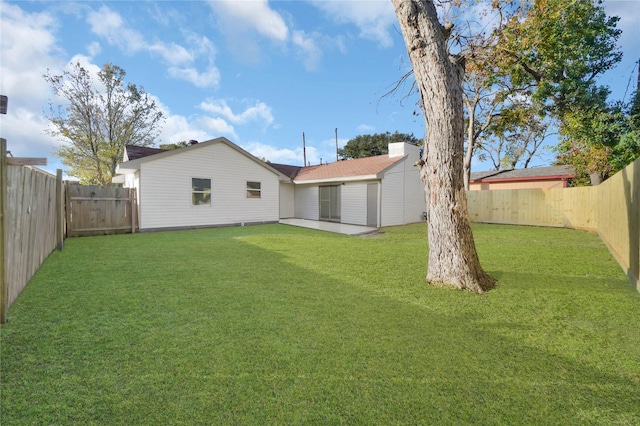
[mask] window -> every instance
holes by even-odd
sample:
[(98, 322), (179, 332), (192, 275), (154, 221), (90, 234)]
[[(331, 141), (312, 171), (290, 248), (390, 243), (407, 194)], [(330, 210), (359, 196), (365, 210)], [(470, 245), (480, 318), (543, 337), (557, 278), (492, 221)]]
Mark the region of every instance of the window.
[(247, 190), (246, 194), (247, 198), (261, 198), (261, 182), (247, 182)]
[(211, 179), (201, 178), (192, 178), (192, 205), (196, 206), (203, 205), (211, 205)]

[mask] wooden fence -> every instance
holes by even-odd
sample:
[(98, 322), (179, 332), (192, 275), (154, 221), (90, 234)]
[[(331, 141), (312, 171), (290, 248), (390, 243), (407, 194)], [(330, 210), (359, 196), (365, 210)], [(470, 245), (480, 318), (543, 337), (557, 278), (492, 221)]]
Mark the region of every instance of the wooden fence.
[(135, 232), (137, 225), (136, 196), (135, 189), (116, 187), (109, 187), (81, 185), (74, 183), (67, 183), (66, 194), (66, 207), (67, 235), (69, 237)]
[(64, 215), (62, 175), (60, 170), (56, 176), (31, 168), (12, 164), (20, 164), (6, 156), (6, 141), (2, 138), (0, 149), (0, 243), (0, 306), (0, 323), (6, 322), (7, 310), (51, 252), (57, 247), (61, 250), (63, 243), (63, 233)]
[(560, 189), (536, 189), (473, 191), (467, 192), (470, 219), (476, 222), (544, 226), (553, 226), (587, 230), (597, 232), (606, 244), (629, 278), (640, 292), (640, 158), (598, 186)]

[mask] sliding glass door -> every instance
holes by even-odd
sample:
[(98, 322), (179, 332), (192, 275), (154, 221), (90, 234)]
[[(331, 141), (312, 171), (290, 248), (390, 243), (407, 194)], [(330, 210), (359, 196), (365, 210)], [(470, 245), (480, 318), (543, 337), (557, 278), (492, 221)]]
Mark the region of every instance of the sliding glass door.
[(319, 186), (319, 192), (320, 220), (340, 222), (340, 186), (336, 185), (331, 186)]

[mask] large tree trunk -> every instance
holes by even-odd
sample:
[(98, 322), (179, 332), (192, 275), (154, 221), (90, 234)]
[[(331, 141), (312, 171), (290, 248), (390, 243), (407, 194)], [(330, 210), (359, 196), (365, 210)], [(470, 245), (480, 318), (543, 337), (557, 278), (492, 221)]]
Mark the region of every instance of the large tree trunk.
[(464, 126), (462, 96), (462, 81), (464, 74), (464, 66), (458, 58), (449, 55), (446, 45), (446, 28), (439, 23), (435, 8), (431, 0), (392, 0), (395, 8), (420, 93), (425, 118), (426, 130), (425, 148), (420, 172), (427, 194), (429, 253), (428, 269), (426, 279), (433, 285), (454, 287), (481, 293), (493, 288), (496, 283), (480, 266), (468, 217), (466, 197), (463, 182), (463, 163)]
[(467, 102), (466, 104), (469, 116), (467, 126), (467, 145), (463, 160), (463, 185), (465, 190), (469, 190), (470, 184), (471, 165), (474, 149), (475, 139), (474, 141), (475, 127), (475, 102), (472, 106), (471, 102)]

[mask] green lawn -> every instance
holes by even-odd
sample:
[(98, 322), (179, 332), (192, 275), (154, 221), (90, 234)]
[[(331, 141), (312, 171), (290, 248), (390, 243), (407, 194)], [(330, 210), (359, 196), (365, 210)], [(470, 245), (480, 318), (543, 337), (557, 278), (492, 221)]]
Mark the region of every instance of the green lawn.
[(426, 286), (426, 226), (421, 224), (387, 229), (385, 236), (351, 237), (278, 225), (67, 239), (64, 251), (53, 253), (9, 311), (9, 323), (1, 328), (1, 424), (102, 424), (106, 425), (233, 424), (322, 424), (530, 425), (640, 424), (640, 296), (596, 235), (572, 230), (525, 227), (474, 225), (477, 246), (484, 268), (499, 281), (499, 287), (484, 295)]

